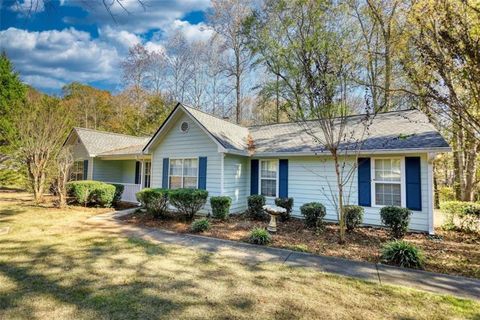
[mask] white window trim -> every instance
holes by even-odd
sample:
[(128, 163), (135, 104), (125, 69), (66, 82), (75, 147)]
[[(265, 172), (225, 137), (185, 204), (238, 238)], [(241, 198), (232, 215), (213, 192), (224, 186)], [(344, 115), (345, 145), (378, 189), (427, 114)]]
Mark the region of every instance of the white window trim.
[(269, 180), (273, 180), (273, 178), (262, 178), (261, 175), (261, 163), (267, 161), (276, 161), (277, 165), (276, 176), (275, 181), (276, 179), (276, 195), (272, 197), (273, 196), (265, 196), (266, 199), (274, 199), (278, 197), (279, 191), (279, 159), (259, 159), (258, 174), (258, 194), (262, 196), (262, 186), (261, 181), (262, 179)]
[[(84, 161), (86, 160), (77, 160), (76, 162), (75, 160), (72, 166), (72, 171), (70, 175), (70, 180), (73, 181), (79, 181), (84, 180)], [(78, 163), (81, 163), (82, 168), (81, 171), (78, 171)], [(81, 179), (77, 179), (77, 175), (79, 175), (79, 173), (82, 177)], [(75, 176), (75, 179), (72, 179), (72, 176)], [(88, 175), (87, 178), (88, 180)]]
[[(371, 158), (371, 199), (372, 207), (382, 208), (386, 206), (377, 204), (376, 203), (376, 183), (385, 183), (400, 184), (401, 196), (401, 207), (406, 207), (406, 191), (405, 168), (405, 157), (391, 157), (385, 156), (383, 157), (375, 157)], [(399, 183), (390, 181), (375, 181), (375, 160), (382, 160), (389, 159), (393, 160), (396, 159), (400, 160), (400, 174), (401, 178)]]
[[(152, 162), (150, 161), (143, 161), (141, 166), (143, 170), (140, 171), (143, 173), (143, 179), (140, 181), (141, 183), (142, 188), (150, 188), (152, 183)], [(145, 186), (147, 175), (149, 178), (149, 187)], [(147, 174), (147, 163), (149, 163), (150, 169), (150, 171), (148, 175)]]
[[(171, 160), (197, 160), (197, 171), (196, 175), (197, 181), (196, 189), (198, 189), (199, 177), (199, 157), (177, 157), (173, 158), (169, 158), (168, 179), (168, 189), (171, 189), (170, 181), (171, 176), (170, 172), (171, 164)], [(182, 161), (182, 172), (181, 187), (179, 188), (184, 188), (184, 174), (183, 176), (184, 168), (184, 161)], [(179, 176), (174, 176), (177, 177)]]

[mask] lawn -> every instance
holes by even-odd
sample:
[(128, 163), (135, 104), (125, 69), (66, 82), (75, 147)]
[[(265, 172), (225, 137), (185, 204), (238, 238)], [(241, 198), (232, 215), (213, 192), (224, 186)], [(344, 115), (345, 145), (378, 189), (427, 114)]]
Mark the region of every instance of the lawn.
[(244, 264), (213, 254), (192, 251), (178, 246), (153, 244), (136, 238), (128, 238), (88, 224), (87, 218), (106, 210), (74, 207), (62, 210), (52, 208), (48, 205), (36, 208), (26, 194), (0, 192), (0, 227), (10, 227), (10, 232), (0, 236), (0, 319), (130, 319), (134, 318), (209, 319), (236, 319), (267, 318), (288, 319), (294, 318), (381, 319), (387, 318), (406, 319), (480, 319), (480, 303), (467, 300), (432, 294), (398, 287), (384, 286), (324, 274), (307, 269), (291, 268), (272, 263)]
[[(337, 224), (329, 224), (319, 233), (305, 228), (303, 220), (293, 218), (288, 221), (278, 223), (278, 232), (272, 238), (272, 246), (324, 255), (333, 256), (362, 261), (379, 262), (382, 245), (391, 240), (387, 230), (380, 228), (364, 227), (358, 228), (351, 233), (347, 233), (346, 244), (340, 246), (338, 239), (339, 232)], [(480, 279), (480, 234), (476, 233), (471, 234), (453, 231), (444, 231), (437, 227), (436, 236), (432, 237), (428, 235), (419, 233), (409, 233), (404, 239), (416, 245), (424, 252), (425, 260), (425, 269), (428, 271), (472, 277)], [(211, 220), (212, 228), (202, 235), (238, 241), (248, 241), (249, 231), (255, 227), (264, 227), (268, 226), (268, 221), (252, 221), (244, 216), (232, 215), (225, 221)], [(167, 219), (153, 219), (152, 216), (138, 212), (124, 218), (130, 222), (136, 224), (172, 230), (178, 232), (190, 232), (190, 224), (172, 215)]]

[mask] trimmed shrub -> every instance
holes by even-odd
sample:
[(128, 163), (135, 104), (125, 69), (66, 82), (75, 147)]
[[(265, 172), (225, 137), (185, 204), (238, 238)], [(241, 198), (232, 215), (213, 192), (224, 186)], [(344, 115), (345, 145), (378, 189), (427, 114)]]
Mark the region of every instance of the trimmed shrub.
[(408, 227), (410, 220), (411, 212), (409, 209), (395, 206), (386, 206), (381, 209), (380, 212), (382, 223), (390, 229), (390, 233), (392, 238), (397, 239), (402, 239), (408, 231)]
[(276, 198), (275, 201), (275, 205), (286, 209), (287, 211), (286, 213), (281, 215), (280, 217), (280, 221), (285, 221), (289, 220), (291, 216), (291, 212), (294, 204), (294, 199), (292, 198)]
[(263, 206), (265, 205), (266, 201), (265, 197), (261, 195), (252, 195), (247, 198), (248, 206), (248, 215), (253, 219), (261, 220), (266, 218), (266, 215), (264, 211)]
[(169, 194), (170, 191), (167, 189), (155, 188), (146, 188), (136, 193), (136, 197), (138, 202), (140, 202), (142, 206), (146, 209), (147, 213), (153, 215), (153, 217), (158, 218), (164, 216), (167, 210)]
[(229, 211), (231, 204), (232, 200), (230, 197), (226, 196), (215, 196), (217, 197), (212, 197), (210, 198), (210, 202), (212, 210), (212, 214), (214, 218), (219, 219), (224, 219), (229, 215)]
[(346, 227), (348, 232), (351, 232), (356, 228), (361, 225), (363, 221), (364, 209), (363, 207), (355, 205), (346, 205), (348, 206), (344, 206), (344, 212)]
[(253, 228), (250, 233), (249, 238), (249, 242), (253, 244), (264, 245), (269, 244), (271, 241), (271, 236), (268, 232), (268, 231), (262, 228)]
[(113, 201), (113, 205), (117, 205), (121, 200), (122, 195), (124, 191), (125, 186), (121, 184), (112, 184), (115, 188), (115, 193)]
[(395, 240), (397, 241), (392, 241), (385, 244), (382, 249), (381, 258), (381, 262), (388, 264), (407, 268), (422, 269), (424, 260), (422, 252), (414, 245), (402, 240)]
[(85, 206), (90, 205), (97, 205), (106, 207), (110, 207), (114, 199), (115, 193), (115, 188), (113, 185), (98, 181), (82, 180), (84, 181), (75, 181), (69, 182), (67, 186), (68, 190), (68, 194), (72, 196), (76, 202)]
[(449, 201), (441, 204), (441, 211), (445, 216), (444, 223), (442, 227), (447, 230), (454, 230), (456, 229), (467, 232), (471, 232), (480, 231), (480, 203), (469, 202), (455, 201)]
[(183, 214), (188, 220), (192, 220), (194, 216), (199, 210), (203, 208), (206, 202), (208, 197), (208, 193), (206, 190), (198, 189), (189, 189), (185, 188), (183, 189), (179, 189), (171, 190), (169, 196), (170, 203), (177, 208), (179, 212)]
[(210, 227), (210, 222), (205, 218), (197, 220), (196, 220), (192, 223), (190, 228), (192, 232), (200, 233), (205, 231), (209, 229)]
[(320, 203), (316, 202), (309, 202), (311, 203), (306, 203), (300, 207), (301, 214), (305, 217), (305, 225), (310, 228), (318, 228), (323, 226), (323, 219), (326, 214), (326, 210), (324, 205)]
[(97, 185), (94, 189), (91, 194), (93, 204), (94, 203), (102, 207), (111, 207), (113, 203), (115, 195), (116, 189), (114, 185), (102, 183)]

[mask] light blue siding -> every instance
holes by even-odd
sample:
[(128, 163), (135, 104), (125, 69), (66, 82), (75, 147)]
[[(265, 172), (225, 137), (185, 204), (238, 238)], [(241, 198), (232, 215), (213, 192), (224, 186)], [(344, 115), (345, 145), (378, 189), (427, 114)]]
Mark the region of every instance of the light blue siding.
[[(333, 159), (314, 157), (289, 157), (289, 197), (294, 197), (294, 206), (292, 214), (301, 217), (300, 210), (301, 205), (308, 202), (319, 202), (325, 205), (327, 210), (326, 219), (333, 220), (337, 220), (337, 215), (332, 194), (336, 194), (336, 178)], [(425, 154), (417, 156), (421, 156), (421, 178), (422, 200), (422, 211), (412, 211), (413, 213), (410, 224), (410, 229), (415, 230), (428, 231), (428, 207), (429, 209), (427, 174), (427, 159)], [(350, 183), (344, 188), (344, 194), (348, 203), (353, 204), (358, 204), (357, 170), (355, 168), (353, 176), (349, 180)], [(364, 224), (381, 225), (380, 214), (380, 207), (365, 207)], [(355, 159), (353, 158), (346, 164), (345, 173), (353, 164)], [(273, 199), (268, 199), (266, 203), (273, 204)], [(394, 157), (394, 155), (385, 155), (385, 157)]]
[(224, 195), (228, 196), (232, 198), (232, 205), (230, 211), (232, 213), (239, 213), (244, 212), (247, 208), (247, 198), (249, 194), (249, 165), (250, 159), (246, 157), (230, 155), (226, 155), (224, 159)]
[[(221, 155), (218, 151), (218, 145), (199, 127), (198, 127), (190, 117), (184, 114), (180, 115), (172, 119), (170, 123), (171, 127), (156, 145), (152, 149), (152, 187), (162, 187), (163, 158), (178, 158), (201, 157), (207, 157), (207, 184), (206, 188), (210, 196), (217, 196), (221, 194)], [(189, 122), (189, 130), (185, 133), (180, 131), (179, 126), (184, 121)], [(210, 211), (209, 200), (204, 210)]]
[(106, 160), (94, 159), (93, 164), (93, 180), (109, 182), (131, 183), (135, 183), (135, 160)]

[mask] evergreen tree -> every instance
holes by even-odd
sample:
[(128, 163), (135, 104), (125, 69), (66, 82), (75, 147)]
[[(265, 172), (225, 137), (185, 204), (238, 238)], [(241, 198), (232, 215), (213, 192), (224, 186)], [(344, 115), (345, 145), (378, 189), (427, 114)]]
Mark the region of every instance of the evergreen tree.
[(1, 160), (1, 155), (7, 151), (9, 143), (7, 137), (12, 135), (13, 130), (14, 132), (14, 126), (12, 122), (12, 117), (15, 111), (19, 109), (25, 100), (26, 92), (26, 86), (21, 81), (17, 72), (15, 72), (13, 66), (4, 51), (0, 56), (0, 158)]

